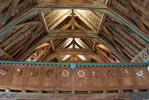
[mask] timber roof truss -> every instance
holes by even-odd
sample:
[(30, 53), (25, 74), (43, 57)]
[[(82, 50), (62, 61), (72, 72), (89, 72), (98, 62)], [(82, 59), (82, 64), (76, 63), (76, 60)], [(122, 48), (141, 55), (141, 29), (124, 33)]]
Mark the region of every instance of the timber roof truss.
[(142, 1), (142, 0), (82, 0), (0, 0), (0, 60), (23, 61), (46, 62), (62, 62), (91, 63), (124, 63), (133, 62), (133, 59), (149, 47), (149, 6), (147, 0)]

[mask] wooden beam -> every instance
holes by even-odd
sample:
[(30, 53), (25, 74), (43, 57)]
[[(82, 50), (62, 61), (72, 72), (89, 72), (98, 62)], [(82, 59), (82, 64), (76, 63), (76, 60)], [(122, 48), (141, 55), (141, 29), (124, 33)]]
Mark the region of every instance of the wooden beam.
[[(0, 28), (2, 28), (5, 24), (12, 16), (11, 14), (13, 13), (15, 9), (19, 2), (19, 0), (15, 0), (15, 3), (13, 0), (10, 5), (5, 12), (4, 11), (0, 17)], [(4, 16), (5, 16), (5, 17), (4, 18)]]
[(74, 24), (75, 20), (74, 13), (74, 9), (72, 9), (72, 14), (71, 25), (72, 23), (71, 28), (73, 30), (75, 30), (75, 25)]
[(105, 22), (104, 25), (109, 26), (115, 26), (122, 29), (130, 31), (131, 31), (133, 30), (129, 29), (129, 27), (122, 25), (118, 23), (112, 22)]
[(55, 47), (52, 40), (50, 40), (50, 42), (53, 52), (55, 51)]
[[(149, 35), (148, 32), (149, 34), (149, 32), (145, 26), (144, 26), (142, 22), (141, 17), (137, 12), (133, 10), (130, 0), (128, 0), (128, 7), (131, 12), (131, 13), (133, 17), (132, 19), (134, 19), (134, 20), (140, 29)], [(134, 16), (136, 16), (138, 18), (139, 22), (138, 22)]]
[(97, 53), (99, 53), (103, 55), (104, 57), (108, 59), (109, 62), (110, 60), (110, 63), (115, 63), (115, 62), (111, 57), (107, 56), (107, 54), (101, 50), (99, 49), (101, 48), (95, 48), (97, 49)]
[(101, 18), (98, 28), (98, 34), (101, 34), (101, 31), (103, 27), (103, 25), (105, 21), (107, 15), (103, 13), (101, 17)]
[(97, 42), (102, 44), (106, 47), (119, 59), (123, 62), (126, 63), (124, 62), (129, 62), (129, 61), (123, 58), (119, 53), (118, 51), (117, 53), (117, 51), (112, 45), (110, 42), (103, 38), (99, 38), (94, 40), (97, 41)]
[(14, 23), (16, 26), (16, 21), (17, 23), (18, 19), (22, 19), (23, 16), (23, 18), (32, 13), (32, 11), (35, 11), (35, 5), (34, 5), (32, 6), (31, 6), (25, 9), (18, 14), (10, 20), (8, 24), (1, 28), (0, 33), (0, 35), (4, 34), (5, 32), (9, 30), (12, 26)]
[(71, 33), (78, 34), (97, 34), (97, 31), (95, 30), (71, 30), (67, 29), (63, 30), (62, 28), (62, 30), (56, 29), (52, 29), (54, 30), (49, 30), (49, 33), (52, 34), (61, 34), (66, 33), (67, 34)]
[(83, 8), (89, 8), (102, 9), (103, 10), (107, 8), (107, 6), (103, 3), (87, 3), (89, 4), (83, 3), (79, 1), (76, 3), (77, 2), (73, 3), (72, 4), (72, 0), (69, 4), (57, 2), (47, 2), (45, 3), (39, 2), (39, 6), (38, 4), (37, 7), (45, 7), (50, 8), (48, 7), (55, 8), (68, 8), (72, 7), (76, 8), (74, 7)]
[(140, 36), (146, 40), (148, 43), (149, 41), (149, 36), (138, 28), (137, 26), (128, 20), (124, 17), (122, 17), (124, 16), (115, 9), (111, 7), (108, 9), (117, 17), (127, 24), (127, 26)]
[(9, 58), (12, 60), (10, 61), (14, 60), (13, 57), (6, 52), (0, 48), (0, 51)]
[(67, 33), (63, 33), (59, 34), (53, 34), (47, 35), (47, 37), (52, 38), (87, 38), (91, 39), (98, 38), (98, 36), (94, 34), (75, 34), (71, 33), (65, 34)]
[(137, 53), (141, 51), (136, 47), (136, 46), (131, 43), (125, 38), (121, 35), (115, 30), (109, 27), (108, 27), (111, 32), (116, 36), (122, 40), (120, 41), (123, 41), (125, 45), (126, 45), (132, 49), (133, 51)]
[(69, 54), (76, 55), (80, 54), (78, 55), (88, 55), (99, 62), (100, 63), (104, 63), (103, 59), (98, 55), (91, 50), (79, 49), (58, 49), (53, 53), (51, 54), (47, 57), (46, 62), (48, 62), (54, 58), (58, 56)]
[[(50, 30), (56, 28), (59, 24), (65, 20), (71, 13), (72, 11), (70, 9), (69, 11), (62, 13), (61, 16), (57, 16), (54, 20), (52, 20), (50, 24), (48, 24), (49, 31)], [(52, 26), (51, 27), (51, 25), (52, 25)], [(50, 27), (49, 28), (49, 26), (50, 26)]]
[(1, 1), (0, 5), (0, 9), (1, 9), (8, 5), (13, 1), (10, 0), (3, 0), (5, 1)]
[[(117, 44), (113, 37), (113, 34), (104, 26), (103, 28), (106, 33), (107, 34), (108, 34), (107, 40), (108, 38), (110, 40), (117, 51), (118, 52), (126, 59), (129, 60), (127, 56), (123, 53), (122, 48), (118, 43)], [(106, 36), (105, 33), (104, 35)]]
[(149, 46), (149, 45), (147, 46), (140, 52), (131, 60), (131, 62), (135, 61), (139, 56), (140, 58), (140, 55), (144, 53), (144, 52), (148, 50)]
[(43, 14), (43, 12), (41, 12), (40, 15), (40, 19), (41, 19), (43, 24), (45, 27), (44, 26), (45, 31), (49, 34), (49, 32), (47, 24)]
[(31, 28), (18, 38), (12, 42), (7, 46), (3, 49), (6, 50), (9, 48), (19, 40), (21, 39), (26, 35), (32, 33), (30, 32), (34, 30), (33, 29), (38, 25), (36, 25)]
[(74, 12), (83, 23), (84, 21), (84, 24), (88, 26), (91, 30), (96, 30), (95, 26), (94, 28), (93, 25), (89, 23), (86, 19), (85, 17), (84, 19), (84, 16), (76, 10)]
[(50, 37), (54, 37), (52, 38), (57, 37), (58, 39), (58, 37), (60, 38), (64, 37), (63, 38), (73, 37), (80, 38), (84, 38), (82, 37), (86, 38), (90, 38), (97, 37), (96, 31), (92, 30), (94, 31), (87, 31), (89, 30), (84, 31), (76, 30), (75, 31), (69, 30), (52, 30), (48, 32), (51, 33), (47, 36)]

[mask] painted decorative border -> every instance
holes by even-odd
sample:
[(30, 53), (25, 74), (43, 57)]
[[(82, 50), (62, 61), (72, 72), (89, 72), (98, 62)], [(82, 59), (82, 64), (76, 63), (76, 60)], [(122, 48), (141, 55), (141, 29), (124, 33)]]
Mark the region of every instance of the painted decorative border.
[(11, 59), (7, 57), (4, 53), (0, 51), (0, 60), (9, 61), (11, 61)]
[[(0, 61), (0, 65), (7, 65), (5, 66), (10, 65), (24, 66), (22, 65), (30, 66), (28, 65), (33, 66), (70, 66), (70, 64), (66, 63), (68, 64), (64, 63), (45, 63), (31, 62), (12, 62), (4, 61)], [(89, 66), (87, 67), (92, 66), (145, 66), (149, 64), (149, 61), (145, 63), (122, 63), (110, 64), (112, 63), (106, 64), (76, 64), (76, 66)]]
[(147, 50), (143, 52), (140, 56), (133, 61), (135, 63), (144, 63), (149, 61), (149, 47)]

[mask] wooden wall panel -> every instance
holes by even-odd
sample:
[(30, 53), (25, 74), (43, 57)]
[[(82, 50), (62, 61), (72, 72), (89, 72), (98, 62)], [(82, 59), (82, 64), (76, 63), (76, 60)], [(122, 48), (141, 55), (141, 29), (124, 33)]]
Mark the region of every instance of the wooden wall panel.
[(62, 69), (58, 70), (59, 72), (58, 76), (60, 77), (56, 80), (59, 80), (59, 83), (58, 81), (59, 85), (59, 86), (64, 87), (70, 87), (71, 85), (71, 72), (69, 68), (60, 68)]
[(105, 71), (108, 73), (104, 75), (107, 76), (108, 84), (108, 86), (118, 86), (117, 77), (116, 69), (114, 68), (109, 68)]
[(44, 71), (44, 77), (43, 75), (44, 81), (43, 86), (46, 87), (50, 87), (55, 86), (55, 78), (56, 80), (55, 75), (56, 75), (55, 72), (55, 68), (45, 68)]
[(32, 86), (37, 88), (40, 81), (39, 78), (40, 73), (40, 69), (38, 66), (37, 68), (33, 67), (32, 68), (28, 68), (27, 72), (26, 72), (28, 76), (27, 79), (27, 84), (26, 85), (30, 86), (28, 87)]
[(0, 74), (1, 72), (0, 79), (0, 85), (5, 85), (7, 87), (11, 84), (13, 76), (13, 70), (14, 72), (13, 67), (4, 66), (0, 66), (1, 71)]
[(75, 83), (77, 90), (82, 90), (80, 89), (84, 90), (83, 89), (85, 90), (86, 89), (82, 87), (87, 87), (87, 69), (81, 68), (79, 68), (75, 70), (76, 74), (75, 79)]
[(122, 74), (122, 78), (123, 86), (132, 86), (133, 84), (131, 78), (130, 68), (121, 68), (120, 70)]
[[(34, 90), (61, 91), (92, 91), (101, 90), (128, 89), (140, 89), (142, 86), (142, 89), (149, 88), (149, 74), (147, 70), (147, 67), (131, 67), (133, 66), (127, 67), (117, 67), (119, 68), (113, 67), (86, 67), (78, 67), (74, 70), (68, 67), (59, 67), (61, 68), (55, 67), (36, 67), (16, 66), (0, 66), (0, 88), (5, 88), (29, 90)], [(1, 73), (6, 71), (6, 75), (1, 74)], [(139, 74), (136, 73), (140, 72), (139, 73)]]
[(17, 86), (19, 86), (23, 84), (23, 78), (25, 74), (25, 67), (14, 67), (14, 73), (12, 81), (12, 85)]
[(92, 86), (96, 87), (99, 86), (99, 87), (104, 85), (101, 83), (104, 83), (102, 79), (103, 77), (103, 71), (102, 70), (104, 69), (92, 68), (94, 69), (90, 69), (91, 71), (91, 75), (90, 73), (91, 78)]
[(143, 86), (149, 84), (147, 73), (146, 69), (147, 70), (146, 68), (136, 68), (135, 71), (136, 75), (135, 79), (136, 78), (138, 85)]

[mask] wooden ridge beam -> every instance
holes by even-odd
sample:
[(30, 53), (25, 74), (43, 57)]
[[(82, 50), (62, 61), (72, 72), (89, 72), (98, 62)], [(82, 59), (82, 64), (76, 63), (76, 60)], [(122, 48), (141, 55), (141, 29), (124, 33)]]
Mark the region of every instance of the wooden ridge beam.
[(95, 34), (81, 34), (67, 33), (68, 34), (64, 33), (58, 34), (57, 32), (57, 34), (53, 34), (47, 35), (47, 37), (52, 38), (96, 38), (99, 37)]
[(71, 33), (82, 34), (80, 33), (85, 34), (97, 34), (97, 31), (95, 30), (71, 30), (67, 29), (63, 30), (53, 29), (54, 30), (49, 30), (49, 33), (58, 33), (56, 34), (67, 33), (65, 34), (70, 33)]
[(70, 3), (66, 5), (66, 3), (58, 3), (60, 2), (54, 3), (45, 2), (47, 3), (38, 2), (40, 3), (36, 6), (39, 7), (45, 7), (58, 8), (67, 8), (65, 7), (69, 8), (72, 7), (77, 8), (75, 7), (84, 8), (90, 8), (103, 9), (103, 10), (107, 8), (107, 6), (103, 3), (93, 4), (89, 4), (81, 3), (83, 4), (77, 3), (71, 3), (70, 1)]

